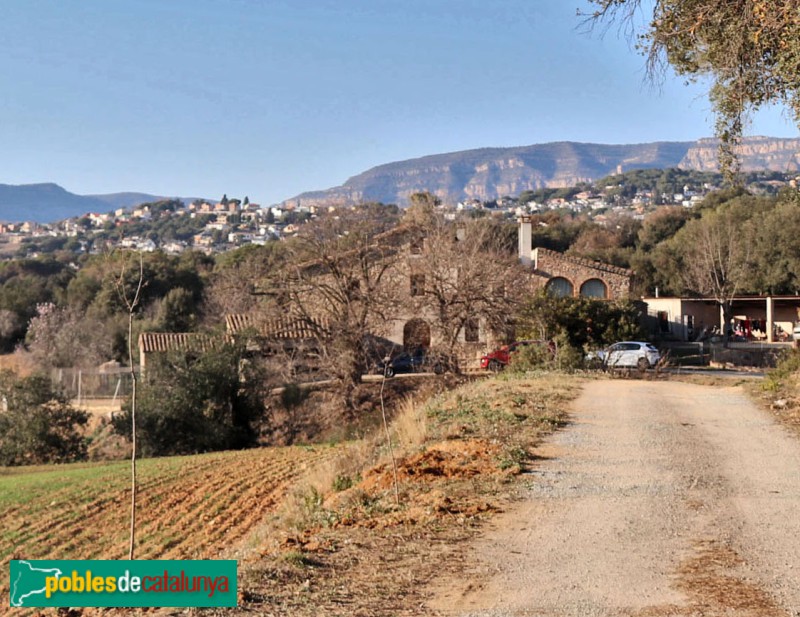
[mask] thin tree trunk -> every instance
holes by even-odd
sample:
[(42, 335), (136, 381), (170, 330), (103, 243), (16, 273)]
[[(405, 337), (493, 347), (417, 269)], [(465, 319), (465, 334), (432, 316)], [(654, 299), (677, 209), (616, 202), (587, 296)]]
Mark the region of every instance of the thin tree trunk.
[(140, 301), (141, 292), (144, 285), (143, 256), (139, 252), (139, 276), (135, 291), (131, 297), (125, 285), (125, 273), (126, 269), (124, 260), (116, 286), (117, 292), (128, 311), (128, 358), (132, 382), (131, 403), (131, 439), (132, 443), (131, 462), (131, 489), (130, 512), (130, 533), (128, 558), (133, 561), (135, 553), (136, 506), (137, 490), (136, 459), (137, 446), (136, 429), (137, 376), (133, 360), (133, 323), (135, 312)]
[(384, 390), (386, 382), (386, 370), (384, 370), (380, 392), (380, 403), (384, 428), (392, 463), (394, 486), (395, 502), (399, 507), (400, 501), (399, 490), (398, 471), (397, 464), (394, 452), (386, 413), (385, 409)]
[(136, 467), (136, 453), (137, 445), (136, 434), (137, 377), (133, 361), (133, 346), (132, 342), (133, 328), (133, 310), (130, 310), (128, 324), (128, 353), (131, 377), (132, 381), (131, 402), (131, 430), (132, 442), (131, 465), (131, 491), (130, 514), (130, 526), (129, 559), (134, 560), (136, 513), (137, 484)]
[(729, 333), (731, 328), (731, 321), (733, 317), (731, 303), (732, 302), (726, 300), (721, 303), (721, 307), (723, 316), (723, 347), (728, 348), (730, 343), (730, 337)]

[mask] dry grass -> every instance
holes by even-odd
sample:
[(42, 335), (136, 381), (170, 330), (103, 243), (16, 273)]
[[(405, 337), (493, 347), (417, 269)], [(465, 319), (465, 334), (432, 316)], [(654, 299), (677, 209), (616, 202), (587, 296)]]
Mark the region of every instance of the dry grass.
[(424, 443), (428, 435), (426, 407), (411, 397), (407, 397), (399, 404), (392, 426), (392, 432), (399, 448), (403, 450), (409, 450)]
[(757, 586), (745, 579), (741, 572), (746, 561), (730, 546), (717, 540), (703, 540), (695, 542), (693, 555), (683, 560), (679, 568), (676, 586), (687, 595), (689, 602), (687, 607), (668, 606), (652, 606), (632, 614), (632, 617), (672, 617), (683, 616), (726, 617), (732, 615), (740, 615), (744, 617), (789, 617), (788, 613), (780, 608), (770, 596)]
[(768, 371), (763, 381), (747, 388), (748, 393), (765, 409), (771, 413), (774, 417), (791, 431), (800, 437), (800, 352), (793, 350), (781, 357), (776, 368)]
[(679, 570), (681, 578), (678, 586), (691, 598), (692, 603), (701, 614), (715, 614), (726, 615), (733, 611), (753, 617), (780, 617), (788, 614), (777, 606), (770, 596), (758, 587), (742, 579), (737, 570), (745, 561), (731, 547), (716, 541), (702, 541), (695, 544), (695, 555), (684, 561)]
[(322, 509), (326, 496), (351, 486), (360, 479), (360, 474), (375, 458), (375, 445), (374, 438), (349, 443), (342, 446), (339, 454), (320, 466), (313, 467), (282, 502), (276, 520), (271, 523), (269, 534), (274, 538), (293, 533), (301, 533), (306, 530), (325, 523), (329, 520)]
[(694, 374), (687, 372), (678, 374), (667, 374), (665, 378), (671, 381), (676, 381), (698, 385), (717, 387), (731, 387), (744, 386), (748, 387), (757, 382), (759, 377), (741, 376), (734, 376), (736, 377), (722, 375)]
[[(343, 492), (360, 483), (364, 474), (371, 468), (389, 464), (389, 449), (383, 432), (376, 430), (370, 435), (360, 440), (348, 443), (337, 457), (324, 466), (313, 469), (285, 501), (281, 509), (277, 527), (301, 531), (327, 521), (330, 517), (319, 512), (322, 508), (330, 503), (337, 493)], [(416, 402), (413, 397), (405, 397), (398, 406), (390, 428), (393, 450), (396, 457), (402, 458), (421, 446), (425, 441), (427, 433), (427, 414), (425, 406)]]

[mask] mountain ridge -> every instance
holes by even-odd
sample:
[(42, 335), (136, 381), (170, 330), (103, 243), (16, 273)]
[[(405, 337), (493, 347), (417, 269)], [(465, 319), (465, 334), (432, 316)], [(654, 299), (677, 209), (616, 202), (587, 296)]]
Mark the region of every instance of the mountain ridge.
[[(621, 170), (676, 167), (701, 171), (715, 171), (719, 169), (717, 158), (718, 139), (704, 138), (695, 141), (663, 141), (634, 144), (602, 144), (564, 141), (502, 148), (492, 147), (431, 155), (380, 165), (349, 178), (342, 185), (323, 190), (305, 192), (282, 202), (283, 206), (317, 206), (346, 205), (363, 201), (377, 201), (407, 205), (409, 195), (426, 189), (450, 204), (469, 199), (488, 200), (546, 187), (558, 188), (593, 181)], [(745, 138), (739, 148), (743, 171), (800, 171), (800, 138), (778, 138), (756, 136)]]

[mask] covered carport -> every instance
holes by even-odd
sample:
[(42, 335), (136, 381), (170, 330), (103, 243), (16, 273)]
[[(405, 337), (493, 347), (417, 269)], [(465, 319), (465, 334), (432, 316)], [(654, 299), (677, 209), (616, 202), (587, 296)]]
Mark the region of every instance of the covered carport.
[(642, 299), (647, 305), (647, 326), (652, 334), (684, 341), (695, 340), (714, 331), (724, 333), (726, 329), (747, 339), (769, 343), (790, 341), (794, 324), (800, 321), (800, 296), (737, 296), (730, 302), (734, 319), (731, 324), (725, 324), (721, 308), (714, 299), (699, 297), (647, 297)]

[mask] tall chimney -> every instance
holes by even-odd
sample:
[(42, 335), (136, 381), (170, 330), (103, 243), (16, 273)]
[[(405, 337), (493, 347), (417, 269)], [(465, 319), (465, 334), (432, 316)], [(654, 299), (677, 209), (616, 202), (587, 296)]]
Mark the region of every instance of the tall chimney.
[(522, 216), (518, 218), (518, 255), (521, 263), (526, 266), (531, 266), (532, 238), (532, 220), (530, 216)]

